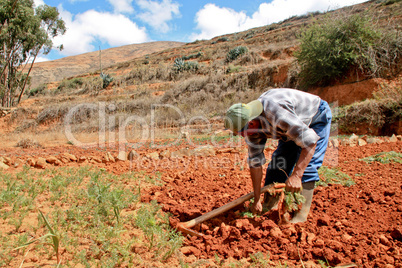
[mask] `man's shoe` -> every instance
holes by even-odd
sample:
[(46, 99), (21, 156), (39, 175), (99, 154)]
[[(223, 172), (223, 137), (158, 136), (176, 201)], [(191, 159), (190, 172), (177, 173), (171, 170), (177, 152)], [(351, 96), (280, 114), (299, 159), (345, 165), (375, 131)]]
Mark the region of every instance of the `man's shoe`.
[(302, 184), (302, 190), (301, 194), (305, 197), (306, 201), (302, 205), (301, 209), (295, 213), (293, 217), (290, 221), (290, 223), (299, 223), (304, 222), (307, 220), (309, 212), (311, 207), (314, 189), (315, 185), (315, 181), (311, 182), (307, 182)]

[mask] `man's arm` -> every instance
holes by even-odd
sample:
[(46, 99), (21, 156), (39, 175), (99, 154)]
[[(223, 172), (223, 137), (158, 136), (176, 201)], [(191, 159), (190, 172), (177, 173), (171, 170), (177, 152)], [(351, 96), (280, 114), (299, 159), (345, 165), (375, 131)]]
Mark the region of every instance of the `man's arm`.
[(262, 171), (262, 166), (257, 166), (259, 167), (250, 167), (250, 173), (253, 185), (254, 195), (254, 202), (251, 208), (252, 212), (255, 213), (261, 213), (262, 211), (262, 207), (260, 199), (261, 191)]
[(301, 191), (302, 186), (301, 179), (303, 175), (305, 170), (312, 158), (315, 152), (316, 144), (313, 144), (305, 148), (302, 148), (300, 156), (295, 166), (294, 170), (292, 174), (286, 181), (286, 190), (289, 191), (293, 192), (297, 192)]

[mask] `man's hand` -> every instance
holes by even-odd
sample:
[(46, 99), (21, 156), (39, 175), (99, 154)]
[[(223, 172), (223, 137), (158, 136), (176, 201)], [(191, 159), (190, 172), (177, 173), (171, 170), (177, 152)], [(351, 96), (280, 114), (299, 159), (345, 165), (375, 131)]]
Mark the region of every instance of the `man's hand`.
[(262, 205), (260, 200), (257, 200), (259, 201), (253, 203), (251, 207), (251, 212), (255, 214), (260, 214), (262, 211)]
[(294, 174), (293, 174), (286, 180), (285, 185), (286, 183), (286, 191), (293, 192), (300, 192), (302, 189), (302, 185), (301, 178), (298, 176)]
[(250, 173), (253, 184), (254, 194), (254, 202), (251, 208), (251, 211), (254, 213), (261, 213), (262, 211), (262, 207), (260, 199), (261, 191), (262, 170), (262, 169), (261, 165), (260, 167), (250, 168)]
[(312, 144), (312, 145), (302, 149), (298, 160), (293, 171), (291, 176), (286, 180), (286, 191), (294, 192), (298, 192), (302, 190), (302, 184), (301, 179), (308, 164), (311, 160), (314, 154), (316, 146), (316, 144)]

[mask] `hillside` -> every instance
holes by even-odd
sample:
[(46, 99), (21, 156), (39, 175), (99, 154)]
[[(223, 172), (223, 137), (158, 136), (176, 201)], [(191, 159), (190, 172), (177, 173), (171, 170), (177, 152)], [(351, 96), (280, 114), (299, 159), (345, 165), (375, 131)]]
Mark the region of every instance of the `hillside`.
[[(165, 129), (157, 132), (162, 137), (167, 130), (168, 135), (178, 136), (183, 131), (193, 134), (211, 134), (222, 128), (221, 117), (229, 106), (237, 101), (246, 102), (254, 99), (269, 88), (278, 87), (300, 88), (298, 76), (299, 67), (295, 61), (294, 52), (298, 50), (301, 32), (313, 23), (318, 22), (330, 16), (346, 16), (370, 12), (370, 16), (378, 18), (378, 22), (385, 27), (399, 27), (402, 23), (402, 1), (370, 1), (326, 13), (316, 13), (293, 17), (281, 22), (240, 32), (185, 44), (177, 43), (156, 43), (131, 46), (135, 53), (130, 53), (128, 47), (118, 48), (102, 51), (103, 72), (114, 79), (105, 89), (99, 76), (99, 53), (95, 52), (45, 63), (38, 64), (33, 78), (39, 80), (46, 74), (57, 74), (58, 70), (73, 69), (77, 66), (82, 70), (61, 81), (50, 83), (44, 87), (33, 88), (18, 106), (1, 119), (0, 124), (4, 132), (5, 144), (15, 144), (17, 140), (30, 135), (36, 140), (49, 142), (49, 133), (53, 133), (53, 139), (65, 143), (67, 138), (65, 133), (66, 115), (78, 107), (82, 109), (74, 118), (74, 122), (69, 122), (72, 132), (91, 140), (99, 138), (97, 134), (101, 126), (110, 132), (115, 132), (135, 115), (142, 122), (130, 122), (132, 128), (142, 128), (143, 123)], [(380, 78), (365, 77), (358, 73), (352, 73), (330, 86), (304, 89), (325, 99), (333, 106), (343, 106), (374, 97), (372, 93), (388, 84), (400, 85), (400, 79), (397, 75)], [(339, 132), (376, 135), (384, 135), (401, 134), (402, 128), (398, 115), (389, 122), (382, 113), (360, 124), (361, 116), (365, 121), (367, 109), (364, 107), (353, 112), (359, 118), (343, 120), (351, 126), (339, 126)], [(103, 121), (96, 105), (108, 108), (104, 111), (110, 120)], [(229, 59), (238, 48), (246, 49), (246, 53)], [(139, 138), (140, 133), (130, 133), (129, 139)], [(151, 107), (161, 107), (156, 117)], [(369, 109), (379, 110), (376, 105), (369, 103)], [(80, 107), (85, 104), (91, 107)]]
[[(100, 52), (98, 51), (62, 58), (57, 60), (35, 63), (31, 73), (32, 82), (31, 89), (43, 84), (60, 81), (66, 78), (86, 73), (90, 73), (100, 69)], [(134, 44), (118, 47), (106, 49), (101, 51), (102, 67), (108, 67), (116, 64), (160, 51), (181, 46), (184, 44), (180, 42), (162, 41), (139, 44)]]

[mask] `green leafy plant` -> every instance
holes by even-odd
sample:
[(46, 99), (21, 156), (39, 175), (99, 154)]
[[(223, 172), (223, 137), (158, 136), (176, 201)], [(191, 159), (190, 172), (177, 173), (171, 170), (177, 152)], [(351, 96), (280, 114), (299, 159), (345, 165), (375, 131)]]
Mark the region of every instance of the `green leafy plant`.
[(219, 38), (215, 41), (212, 42), (212, 44), (220, 43), (221, 42), (225, 42), (229, 41), (229, 38), (227, 37), (221, 37)]
[(59, 251), (60, 243), (60, 236), (56, 233), (43, 213), (39, 210), (41, 216), (46, 226), (49, 231), (49, 233), (42, 236), (36, 239), (30, 241), (19, 247), (15, 248), (15, 250), (17, 250), (21, 248), (23, 248), (39, 241), (46, 239), (47, 237), (51, 237), (52, 239), (52, 243), (50, 244), (53, 248), (56, 255), (57, 263), (58, 266), (60, 263), (60, 255)]
[(402, 163), (402, 153), (400, 153), (393, 151), (389, 151), (391, 152), (382, 152), (372, 156), (366, 157), (359, 160), (367, 163), (378, 162), (385, 164), (387, 164), (393, 162), (398, 163)]
[(337, 169), (332, 169), (325, 166), (322, 166), (318, 171), (320, 177), (320, 181), (316, 182), (316, 185), (321, 186), (327, 186), (330, 184), (340, 184), (344, 186), (351, 186), (355, 184), (355, 183), (350, 177), (350, 176), (342, 172)]
[(108, 74), (102, 72), (101, 71), (100, 76), (103, 82), (102, 87), (103, 88), (105, 88), (114, 80), (113, 77), (112, 77)]
[(176, 58), (174, 62), (173, 69), (176, 73), (187, 71), (193, 72), (198, 70), (199, 69), (199, 65), (198, 62), (190, 61), (186, 61), (182, 58)]
[(23, 220), (26, 216), (28, 213), (28, 211), (21, 211), (19, 216), (15, 215), (14, 217), (10, 217), (8, 222), (15, 226), (15, 230), (17, 233), (22, 225), (23, 221)]
[(233, 61), (239, 57), (239, 56), (248, 52), (248, 48), (243, 46), (239, 46), (235, 48), (230, 50), (227, 54), (226, 59), (227, 62), (229, 62)]
[(301, 193), (297, 193), (287, 192), (285, 190), (285, 201), (288, 212), (291, 212), (298, 211), (303, 203), (305, 203), (306, 199), (305, 198)]

